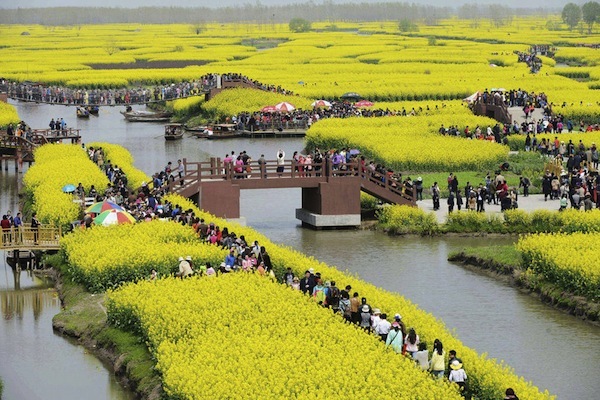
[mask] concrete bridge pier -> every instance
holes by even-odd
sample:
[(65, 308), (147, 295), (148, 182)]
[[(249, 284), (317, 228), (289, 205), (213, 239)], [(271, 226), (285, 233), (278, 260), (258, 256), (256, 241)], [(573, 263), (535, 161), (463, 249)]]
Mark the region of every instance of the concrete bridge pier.
[(296, 210), (296, 218), (302, 221), (303, 226), (307, 226), (318, 229), (337, 227), (357, 227), (361, 225), (360, 194), (360, 178), (356, 177), (347, 177), (343, 179), (332, 181), (319, 183), (318, 187), (312, 187), (302, 188), (302, 208)]

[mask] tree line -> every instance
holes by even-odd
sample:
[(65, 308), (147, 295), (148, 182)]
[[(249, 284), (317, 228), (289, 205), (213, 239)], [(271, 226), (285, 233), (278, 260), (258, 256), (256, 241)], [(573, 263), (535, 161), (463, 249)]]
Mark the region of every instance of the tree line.
[(251, 22), (261, 24), (287, 23), (295, 17), (311, 21), (382, 21), (399, 20), (422, 21), (426, 23), (434, 23), (440, 19), (456, 16), (469, 19), (490, 18), (490, 19), (507, 18), (514, 15), (546, 15), (560, 10), (533, 8), (511, 8), (501, 5), (484, 5), (470, 4), (459, 7), (439, 7), (409, 3), (358, 3), (334, 4), (332, 0), (327, 0), (318, 4), (312, 1), (296, 4), (273, 6), (267, 6), (260, 3), (239, 5), (234, 7), (213, 8), (203, 7), (188, 8), (180, 7), (143, 7), (134, 9), (120, 8), (86, 7), (23, 8), (11, 9), (0, 9), (0, 24), (38, 24), (51, 26), (60, 25), (94, 24), (109, 23), (187, 23), (196, 24), (210, 22)]
[(565, 5), (562, 11), (562, 18), (564, 23), (568, 25), (570, 30), (578, 26), (582, 21), (587, 27), (588, 33), (591, 33), (595, 22), (600, 22), (600, 3), (594, 1), (590, 1), (580, 6), (574, 3), (569, 3)]

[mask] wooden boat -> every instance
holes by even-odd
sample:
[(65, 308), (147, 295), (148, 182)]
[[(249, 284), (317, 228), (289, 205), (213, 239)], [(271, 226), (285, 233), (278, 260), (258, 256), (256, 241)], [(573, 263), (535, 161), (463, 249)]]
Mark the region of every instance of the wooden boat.
[(99, 107), (97, 106), (88, 106), (87, 109), (88, 113), (92, 115), (98, 116), (99, 112)]
[(129, 111), (120, 111), (127, 121), (134, 122), (160, 122), (169, 121), (173, 113), (167, 112), (155, 112), (139, 110), (133, 110)]
[(196, 136), (200, 138), (205, 138), (211, 140), (224, 139), (233, 138), (237, 138), (242, 136), (242, 132), (238, 130), (236, 124), (212, 124), (207, 127), (202, 133), (197, 133)]
[(77, 107), (76, 111), (78, 119), (79, 118), (88, 118), (90, 117), (90, 113), (86, 109), (81, 107)]
[(183, 126), (184, 130), (192, 133), (193, 135), (198, 136), (197, 134), (199, 133), (202, 134), (207, 128), (207, 126), (206, 125), (194, 126), (191, 127), (184, 124)]
[(181, 124), (169, 124), (165, 125), (165, 140), (175, 140), (182, 139), (184, 132), (183, 125)]

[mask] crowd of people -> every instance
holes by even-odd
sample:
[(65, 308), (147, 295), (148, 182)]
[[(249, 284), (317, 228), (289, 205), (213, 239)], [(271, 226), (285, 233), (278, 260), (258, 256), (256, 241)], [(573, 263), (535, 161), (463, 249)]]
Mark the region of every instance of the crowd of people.
[(265, 84), (240, 74), (229, 73), (223, 74), (210, 73), (193, 80), (149, 87), (140, 86), (132, 88), (108, 89), (90, 89), (82, 88), (78, 89), (56, 86), (48, 86), (41, 83), (31, 82), (13, 82), (0, 78), (0, 91), (4, 89), (11, 98), (40, 102), (62, 104), (87, 105), (115, 105), (170, 100), (201, 94), (232, 81), (239, 81), (249, 84), (258, 89), (284, 94), (294, 94), (278, 86)]

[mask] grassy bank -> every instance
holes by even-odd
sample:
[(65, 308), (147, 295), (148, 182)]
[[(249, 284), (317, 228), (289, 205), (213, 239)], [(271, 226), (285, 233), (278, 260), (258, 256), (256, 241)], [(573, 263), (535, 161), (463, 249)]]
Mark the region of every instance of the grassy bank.
[(53, 328), (64, 335), (75, 338), (85, 347), (113, 368), (114, 372), (122, 384), (136, 392), (143, 399), (157, 399), (161, 398), (163, 391), (160, 377), (154, 368), (155, 364), (145, 344), (140, 342), (137, 336), (108, 325), (106, 311), (104, 305), (104, 294), (93, 294), (85, 290), (83, 286), (72, 282), (63, 273), (67, 266), (61, 253), (48, 258), (48, 263), (57, 271), (56, 286), (60, 296), (63, 310), (53, 318)]
[(522, 254), (512, 244), (502, 246), (469, 247), (449, 255), (449, 261), (459, 262), (477, 270), (489, 271), (492, 276), (499, 277), (516, 287), (522, 288), (535, 295), (544, 303), (571, 314), (596, 325), (600, 324), (600, 304), (582, 296), (578, 296), (565, 290), (556, 284), (545, 279), (543, 275), (537, 274), (527, 268), (523, 263)]
[(600, 210), (596, 209), (587, 212), (571, 209), (560, 212), (548, 210), (537, 210), (530, 212), (517, 209), (505, 211), (502, 215), (490, 214), (467, 211), (454, 212), (449, 215), (445, 223), (439, 223), (434, 213), (408, 206), (397, 206), (383, 207), (378, 213), (379, 226), (390, 234), (410, 234), (431, 235), (445, 233), (471, 233), (475, 234), (488, 233), (511, 234), (542, 233), (552, 233), (559, 232), (568, 233), (581, 232), (585, 233), (600, 232)]

